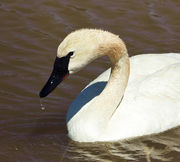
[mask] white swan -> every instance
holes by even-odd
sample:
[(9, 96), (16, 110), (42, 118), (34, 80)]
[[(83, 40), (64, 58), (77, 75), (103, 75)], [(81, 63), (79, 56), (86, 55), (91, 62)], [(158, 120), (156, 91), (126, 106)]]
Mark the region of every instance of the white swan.
[(67, 114), (67, 122), (68, 134), (71, 139), (76, 141), (83, 142), (108, 141), (113, 141), (161, 132), (180, 125), (180, 54), (171, 53), (167, 54), (144, 54), (131, 57), (129, 62), (126, 46), (118, 36), (106, 31), (93, 29), (82, 29), (71, 33), (66, 37), (58, 47), (57, 56), (51, 76), (46, 84), (40, 93), (40, 97), (45, 97), (59, 84), (68, 73), (72, 74), (78, 71), (97, 58), (106, 55), (109, 57), (112, 64), (112, 70), (109, 69), (103, 73), (86, 87), (75, 100), (70, 107)]

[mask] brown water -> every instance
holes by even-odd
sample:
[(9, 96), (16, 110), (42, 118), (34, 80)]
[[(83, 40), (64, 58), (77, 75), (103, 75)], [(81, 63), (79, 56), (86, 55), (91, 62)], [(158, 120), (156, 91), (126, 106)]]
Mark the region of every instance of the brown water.
[(33, 0), (29, 1), (25, 0), (1, 0), (0, 3), (0, 104), (0, 162), (8, 161), (12, 162), (17, 161), (39, 161), (43, 162), (50, 161), (56, 162), (87, 161), (142, 161), (165, 161), (180, 162), (180, 127), (161, 134), (145, 137), (123, 142), (109, 143), (82, 144), (73, 142), (67, 137), (67, 133), (65, 121), (65, 115), (70, 104), (83, 87), (102, 72), (109, 67), (109, 61), (105, 58), (97, 60), (82, 71), (76, 74), (71, 76), (65, 81), (50, 95), (45, 99), (44, 104), (45, 108), (41, 108), (38, 93), (46, 81), (52, 69), (53, 62), (55, 58), (57, 46), (66, 35), (73, 30), (84, 27), (93, 28), (100, 28), (111, 31), (119, 35), (126, 42), (130, 56), (143, 53), (180, 52), (180, 0), (140, 0), (136, 1), (128, 0), (113, 0), (109, 1), (105, 0), (60, 0)]

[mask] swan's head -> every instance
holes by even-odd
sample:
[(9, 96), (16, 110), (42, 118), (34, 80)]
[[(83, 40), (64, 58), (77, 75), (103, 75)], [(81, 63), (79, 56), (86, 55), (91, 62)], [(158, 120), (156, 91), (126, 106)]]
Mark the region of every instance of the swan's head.
[(44, 97), (48, 95), (51, 91), (53, 91), (60, 82), (70, 74), (72, 74), (80, 70), (84, 67), (89, 63), (99, 57), (103, 55), (107, 52), (109, 52), (109, 51), (105, 49), (109, 48), (109, 44), (113, 44), (113, 42), (119, 43), (119, 37), (109, 32), (101, 30), (91, 29), (82, 29), (71, 33), (62, 41), (58, 48), (57, 52), (57, 56), (55, 60), (54, 67), (51, 75), (49, 79), (40, 93), (40, 97)]

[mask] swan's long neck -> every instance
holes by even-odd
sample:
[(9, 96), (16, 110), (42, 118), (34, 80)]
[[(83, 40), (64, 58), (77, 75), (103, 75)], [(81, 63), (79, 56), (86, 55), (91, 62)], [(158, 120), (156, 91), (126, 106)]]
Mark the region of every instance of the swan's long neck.
[(111, 45), (111, 47), (108, 47), (108, 50), (104, 49), (106, 53), (107, 52), (112, 64), (112, 68), (109, 80), (105, 88), (102, 92), (95, 100), (92, 104), (91, 107), (95, 108), (96, 114), (96, 119), (102, 120), (100, 119), (104, 118), (103, 119), (104, 124), (108, 124), (107, 123), (111, 118), (116, 110), (122, 99), (128, 82), (129, 74), (129, 68), (130, 68), (129, 64), (129, 60), (126, 48), (123, 44), (119, 44), (117, 45)]
[(99, 97), (101, 102), (103, 102), (100, 104), (104, 106), (97, 110), (100, 110), (101, 114), (104, 113), (103, 116), (106, 117), (106, 121), (110, 120), (116, 110), (122, 99), (128, 82), (129, 74), (129, 62), (128, 55), (123, 55), (120, 60), (112, 66), (112, 69), (110, 77), (108, 82), (105, 88)]
[(110, 59), (112, 64), (112, 68), (111, 72), (110, 77), (106, 86), (99, 96), (95, 97), (83, 114), (86, 120), (86, 127), (88, 127), (88, 130), (93, 130), (90, 132), (92, 132), (96, 133), (95, 137), (103, 133), (107, 128), (108, 123), (115, 112), (122, 99), (123, 96), (128, 82), (129, 74), (129, 60), (127, 52), (125, 45), (121, 41), (121, 44), (112, 44), (108, 46), (105, 45), (102, 49), (101, 47), (102, 52), (107, 54), (108, 55)]

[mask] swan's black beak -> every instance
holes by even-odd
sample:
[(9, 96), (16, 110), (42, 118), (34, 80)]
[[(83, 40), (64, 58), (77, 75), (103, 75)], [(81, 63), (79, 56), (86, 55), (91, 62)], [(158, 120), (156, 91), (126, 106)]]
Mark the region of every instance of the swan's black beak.
[(40, 92), (39, 95), (41, 98), (45, 97), (55, 89), (60, 82), (61, 82), (69, 75), (68, 66), (70, 58), (70, 55), (66, 55), (68, 56), (62, 57), (60, 58), (56, 57), (53, 70), (47, 82)]

